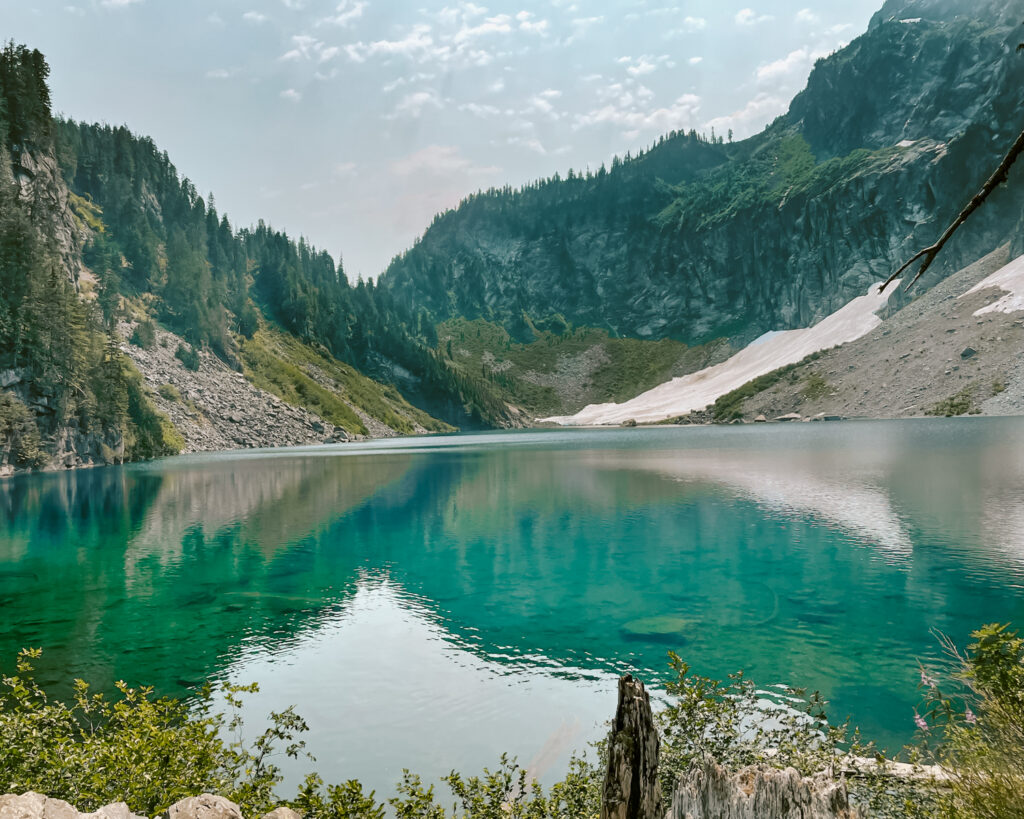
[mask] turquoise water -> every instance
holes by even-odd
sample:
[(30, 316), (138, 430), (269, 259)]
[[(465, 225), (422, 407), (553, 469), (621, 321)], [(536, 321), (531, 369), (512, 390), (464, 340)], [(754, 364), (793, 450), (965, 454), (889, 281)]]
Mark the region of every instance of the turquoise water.
[(654, 683), (665, 676), (667, 650), (676, 650), (699, 673), (718, 676), (743, 668), (760, 684), (791, 683), (822, 691), (838, 718), (850, 714), (867, 734), (891, 745), (910, 739), (918, 664), (940, 658), (935, 629), (963, 643), (971, 629), (990, 620), (1024, 622), (1024, 419), (954, 419), (781, 426), (504, 433), (185, 457), (119, 468), (19, 478), (0, 484), (0, 667), (8, 668), (19, 646), (44, 646), (41, 676), (57, 683), (78, 675), (108, 688), (115, 679), (155, 684), (162, 693), (183, 694), (205, 679), (261, 682), (251, 715), (294, 704), (313, 726), (308, 742), (326, 779), (358, 778), (386, 793), (405, 766), (432, 778), (452, 768), (475, 772), (508, 750), (548, 781), (562, 772), (569, 753), (600, 734), (614, 707), (614, 676), (628, 668)]

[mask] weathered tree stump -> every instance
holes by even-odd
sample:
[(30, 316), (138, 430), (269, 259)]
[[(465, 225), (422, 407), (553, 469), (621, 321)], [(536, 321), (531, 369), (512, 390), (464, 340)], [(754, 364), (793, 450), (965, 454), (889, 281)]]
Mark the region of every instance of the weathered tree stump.
[(765, 766), (751, 766), (732, 775), (712, 761), (688, 771), (676, 784), (668, 819), (863, 819), (863, 814), (850, 803), (844, 781), (825, 775), (804, 778), (794, 768), (776, 769)]
[(654, 723), (648, 695), (642, 683), (628, 674), (619, 679), (617, 708), (608, 743), (608, 765), (602, 794), (601, 819), (663, 819), (662, 793), (658, 778), (659, 737)]

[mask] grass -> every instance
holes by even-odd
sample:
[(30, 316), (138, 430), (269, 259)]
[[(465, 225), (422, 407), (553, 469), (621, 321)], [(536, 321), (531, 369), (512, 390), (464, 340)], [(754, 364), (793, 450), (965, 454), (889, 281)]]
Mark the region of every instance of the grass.
[[(576, 412), (583, 404), (567, 400), (559, 390), (550, 384), (537, 384), (534, 380), (556, 379), (564, 385), (564, 392), (582, 396), (585, 403), (627, 400), (672, 378), (703, 366), (715, 346), (690, 347), (672, 339), (656, 341), (610, 337), (606, 331), (594, 328), (568, 328), (558, 332), (540, 329), (537, 323), (528, 321), (537, 337), (531, 343), (517, 343), (502, 326), (483, 320), (452, 319), (437, 325), (438, 351), (456, 367), (471, 376), (483, 376), (496, 385), (505, 400), (537, 415)], [(590, 359), (578, 358), (589, 353)], [(545, 326), (560, 326), (552, 322)]]
[(807, 376), (802, 393), (805, 399), (813, 401), (825, 397), (830, 392), (830, 386), (828, 382), (820, 373), (814, 372)]
[[(308, 410), (352, 434), (369, 434), (368, 429), (355, 411), (354, 407), (402, 434), (414, 434), (418, 426), (433, 432), (446, 432), (455, 429), (410, 405), (393, 386), (380, 384), (362, 375), (351, 367), (272, 327), (265, 326), (254, 334), (252, 339), (238, 338), (244, 373), (255, 385), (276, 395), (288, 403)], [(338, 391), (326, 387), (310, 374), (310, 367), (316, 367), (327, 381), (337, 385)]]
[[(715, 422), (725, 423), (743, 417), (745, 401), (763, 392), (781, 382), (784, 378), (797, 376), (798, 368), (819, 359), (822, 353), (818, 352), (810, 355), (801, 361), (778, 369), (753, 379), (719, 398), (712, 407), (712, 417)], [(811, 374), (804, 389), (805, 395), (808, 388), (816, 391), (828, 389), (827, 383), (820, 375)]]
[(171, 383), (161, 384), (157, 391), (161, 397), (162, 397), (166, 400), (174, 402), (181, 402), (182, 397), (179, 390)]
[(973, 387), (969, 386), (954, 395), (937, 403), (924, 413), (929, 416), (950, 417), (960, 416), (969, 414), (974, 415), (981, 413), (981, 409), (975, 404)]

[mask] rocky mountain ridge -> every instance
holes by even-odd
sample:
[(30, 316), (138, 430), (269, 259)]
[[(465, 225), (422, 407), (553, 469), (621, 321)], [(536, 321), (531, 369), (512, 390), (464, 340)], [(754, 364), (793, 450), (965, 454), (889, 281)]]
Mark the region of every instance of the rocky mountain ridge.
[[(646, 153), (603, 173), (550, 180), (517, 192), (491, 191), (470, 198), (457, 210), (437, 219), (413, 248), (393, 262), (380, 281), (406, 307), (427, 305), (439, 321), (455, 315), (498, 322), (516, 336), (524, 313), (535, 321), (561, 316), (573, 325), (606, 328), (618, 335), (699, 343), (722, 335), (744, 343), (768, 330), (809, 326), (887, 274), (921, 246), (929, 245), (987, 177), (1019, 130), (1024, 98), (1024, 58), (1015, 54), (1019, 21), (1005, 4), (959, 0), (909, 0), (886, 3), (864, 35), (817, 65), (789, 111), (761, 134), (736, 144), (710, 144), (691, 134), (672, 135)], [(957, 236), (921, 290), (1004, 243), (1021, 221), (1024, 199), (1019, 169), (1008, 187), (993, 197), (971, 235)]]

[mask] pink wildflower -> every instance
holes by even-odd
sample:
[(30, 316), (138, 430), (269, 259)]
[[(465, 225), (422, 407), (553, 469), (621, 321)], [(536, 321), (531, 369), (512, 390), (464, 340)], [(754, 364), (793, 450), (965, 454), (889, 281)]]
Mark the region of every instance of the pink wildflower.
[(914, 721), (918, 729), (924, 731), (928, 731), (928, 724), (926, 720), (920, 715), (915, 712)]
[(936, 680), (932, 677), (928, 675), (923, 668), (921, 671), (921, 684), (928, 687), (936, 687)]
[(968, 706), (965, 711), (965, 722), (972, 725), (976, 724), (977, 720), (976, 716)]

